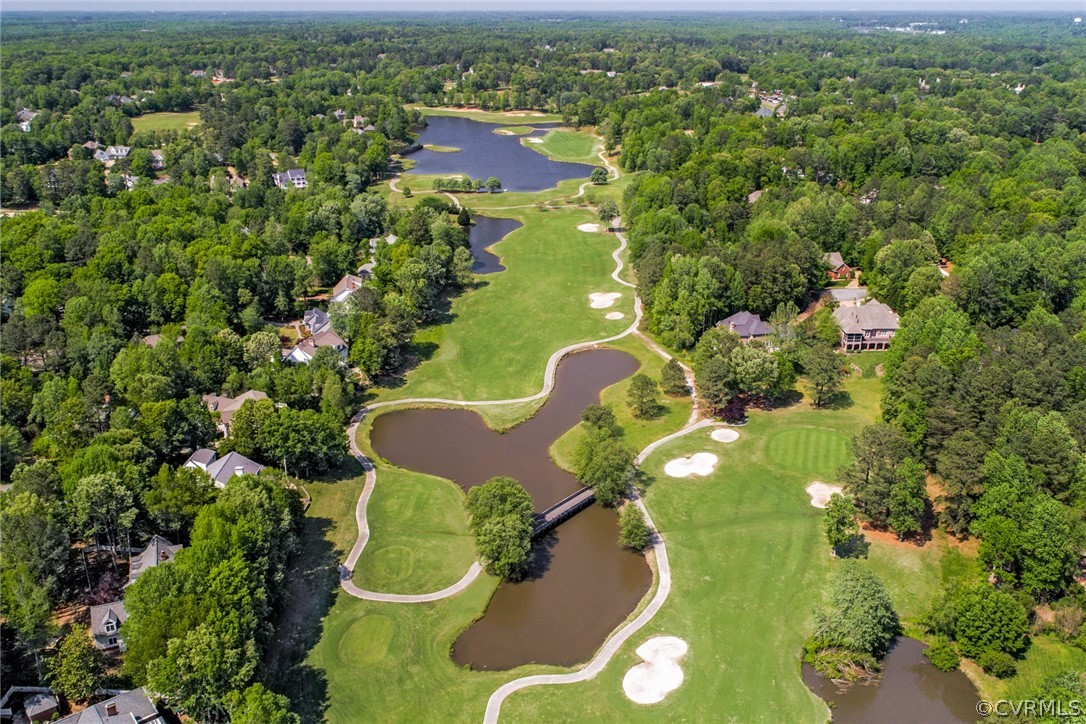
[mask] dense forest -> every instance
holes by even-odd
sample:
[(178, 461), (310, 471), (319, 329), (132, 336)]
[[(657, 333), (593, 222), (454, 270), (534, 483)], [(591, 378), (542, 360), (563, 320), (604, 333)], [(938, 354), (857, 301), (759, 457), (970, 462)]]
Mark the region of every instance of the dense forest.
[[(163, 531), (186, 546), (172, 565), (155, 568), (129, 588), (124, 681), (148, 686), (199, 720), (254, 720), (288, 705), (261, 670), (286, 559), (294, 552), (301, 511), (300, 480), (334, 469), (348, 454), (343, 427), (369, 386), (387, 384), (412, 365), (416, 330), (439, 321), (445, 299), (473, 285), (463, 214), (434, 195), (403, 211), (375, 193), (422, 122), (417, 106), (451, 105), (558, 112), (569, 125), (594, 127), (632, 179), (622, 205), (648, 331), (694, 365), (700, 393), (719, 412), (736, 399), (774, 398), (826, 363), (820, 351), (838, 339), (834, 320), (818, 313), (798, 333), (781, 331), (826, 283), (823, 254), (835, 251), (860, 270), (874, 295), (902, 314), (900, 330), (886, 356), (881, 421), (853, 440), (855, 463), (839, 474), (863, 521), (909, 539), (938, 529), (978, 542), (984, 576), (949, 584), (923, 625), (969, 658), (1018, 655), (1026, 644), (1025, 621), (1086, 649), (1086, 598), (1078, 581), (1086, 527), (1086, 32), (1062, 18), (927, 18), (945, 34), (876, 32), (909, 19), (571, 18), (561, 24), (512, 15), (494, 23), (473, 19), (85, 17), (4, 14), (0, 119), (0, 223), (0, 466), (4, 544), (0, 556), (4, 681), (40, 681), (58, 607), (119, 594), (118, 580), (91, 585), (82, 551), (93, 545), (114, 570), (119, 550)], [(372, 256), (372, 276), (330, 315), (347, 357), (321, 347), (308, 365), (282, 363), (280, 329)], [(182, 464), (219, 437), (203, 395), (238, 395), (253, 389), (269, 401), (245, 406), (219, 451), (236, 450), (269, 468), (220, 490)], [(740, 309), (762, 314), (786, 338), (773, 347), (744, 346), (716, 323)], [(199, 113), (194, 128), (140, 129), (140, 117), (161, 111)], [(304, 168), (307, 188), (278, 188), (274, 173)], [(105, 163), (94, 154), (118, 145), (126, 151)]]

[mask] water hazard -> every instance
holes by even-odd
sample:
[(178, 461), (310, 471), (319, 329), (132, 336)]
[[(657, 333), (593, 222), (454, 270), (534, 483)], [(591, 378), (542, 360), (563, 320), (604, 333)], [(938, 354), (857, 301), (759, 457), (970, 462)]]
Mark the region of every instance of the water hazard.
[(979, 719), (976, 708), (979, 697), (971, 682), (962, 671), (941, 672), (923, 656), (924, 644), (912, 638), (899, 637), (883, 663), (883, 677), (877, 685), (853, 686), (840, 693), (837, 686), (817, 673), (811, 666), (803, 664), (803, 679), (814, 693), (831, 704), (834, 723), (839, 724), (914, 724), (918, 722), (971, 724)]
[(487, 248), (500, 241), (511, 232), (523, 226), (521, 222), (511, 219), (476, 215), (472, 217), (473, 224), (469, 229), (469, 236), (470, 248), (474, 261), (472, 271), (477, 274), (488, 274), (506, 270), (498, 256), (490, 252)]
[(411, 153), (410, 157), (415, 163), (410, 172), (414, 174), (431, 174), (447, 176), (464, 173), (474, 179), (495, 176), (501, 180), (505, 190), (534, 192), (551, 188), (564, 179), (588, 178), (594, 166), (585, 164), (554, 161), (522, 144), (519, 136), (495, 134), (494, 130), (508, 124), (491, 124), (460, 117), (430, 116), (418, 139), (420, 144), (454, 147), (462, 150), (454, 153), (438, 152), (422, 149)]
[[(535, 561), (528, 579), (517, 583), (502, 582), (482, 618), (460, 636), (453, 648), (453, 661), (479, 669), (503, 670), (532, 662), (568, 666), (587, 659), (632, 611), (651, 585), (651, 572), (643, 556), (619, 548), (617, 515), (595, 504), (534, 544)], [(578, 422), (581, 410), (599, 400), (599, 391), (632, 375), (638, 368), (637, 360), (622, 351), (598, 349), (572, 354), (559, 364), (554, 392), (534, 417), (501, 435), (489, 429), (474, 411), (453, 409), (419, 409), (382, 414), (374, 423), (370, 438), (375, 452), (400, 467), (449, 478), (466, 490), (500, 474), (518, 479), (534, 498), (537, 510), (542, 510), (581, 487), (573, 475), (557, 467), (547, 453), (549, 445)]]

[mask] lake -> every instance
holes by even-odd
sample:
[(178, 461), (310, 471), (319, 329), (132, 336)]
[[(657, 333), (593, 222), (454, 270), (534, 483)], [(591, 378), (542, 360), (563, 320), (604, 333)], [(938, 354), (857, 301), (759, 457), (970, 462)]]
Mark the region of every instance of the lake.
[(506, 125), (526, 123), (537, 129), (531, 136), (540, 136), (546, 132), (545, 124), (533, 124), (524, 119), (511, 119), (509, 124), (490, 124), (459, 117), (443, 116), (429, 116), (418, 138), (419, 144), (461, 148), (458, 153), (438, 152), (422, 149), (413, 152), (408, 156), (416, 163), (409, 173), (450, 176), (462, 173), (476, 179), (494, 176), (502, 180), (504, 190), (533, 192), (552, 188), (560, 181), (568, 179), (589, 178), (594, 165), (553, 161), (542, 154), (522, 145), (520, 136), (495, 134), (494, 130)]
[[(644, 556), (619, 547), (617, 514), (594, 504), (534, 543), (531, 571), (523, 582), (501, 582), (482, 617), (462, 634), (453, 647), (453, 661), (479, 669), (504, 670), (532, 662), (568, 666), (587, 659), (636, 606), (651, 585), (652, 575)], [(466, 490), (495, 476), (506, 475), (521, 481), (540, 511), (582, 487), (573, 475), (554, 464), (547, 451), (552, 442), (578, 423), (582, 409), (599, 401), (600, 391), (634, 374), (640, 365), (631, 355), (616, 350), (596, 349), (568, 355), (558, 366), (555, 389), (541, 409), (531, 419), (501, 434), (489, 429), (479, 415), (467, 409), (412, 409), (381, 414), (374, 422), (370, 439), (377, 454), (400, 467), (450, 479)]]
[(518, 221), (512, 219), (474, 215), (472, 219), (473, 225), (468, 229), (470, 248), (474, 261), (472, 271), (477, 274), (488, 274), (506, 270), (498, 256), (488, 251), (489, 247), (497, 243), (510, 233), (524, 225)]

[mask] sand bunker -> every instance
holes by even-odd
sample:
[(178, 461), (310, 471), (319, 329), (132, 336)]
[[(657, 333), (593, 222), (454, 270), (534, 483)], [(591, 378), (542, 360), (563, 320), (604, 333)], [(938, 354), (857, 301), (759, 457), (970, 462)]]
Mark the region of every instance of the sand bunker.
[(653, 637), (636, 649), (636, 653), (645, 661), (631, 668), (623, 678), (623, 689), (628, 698), (638, 704), (654, 704), (663, 700), (667, 694), (676, 689), (683, 683), (684, 675), (678, 661), (688, 652), (688, 646), (684, 640), (670, 636)]
[(819, 481), (815, 481), (806, 487), (806, 492), (811, 496), (811, 506), (822, 509), (826, 508), (833, 493), (842, 493), (842, 486), (829, 485)]
[(504, 129), (497, 129), (492, 132), (499, 135), (511, 136), (516, 135), (514, 132)]
[(593, 293), (589, 295), (591, 309), (601, 309), (611, 307), (617, 299), (621, 297), (621, 293)]
[(609, 320), (618, 320), (624, 318), (624, 313), (615, 311), (617, 312), (611, 312), (605, 315), (605, 318)]
[(541, 144), (545, 141), (541, 138), (533, 137), (529, 138), (526, 138), (527, 142), (535, 144)]
[(718, 457), (712, 453), (700, 452), (685, 458), (678, 458), (670, 461), (664, 466), (664, 471), (668, 476), (676, 478), (688, 477), (692, 475), (706, 476), (712, 473), (718, 461)]
[(717, 428), (711, 434), (711, 438), (715, 441), (726, 443), (733, 442), (738, 439), (739, 435), (737, 431), (727, 428)]
[(585, 223), (578, 225), (577, 229), (583, 232), (594, 233), (599, 232), (600, 228), (599, 224), (595, 223)]

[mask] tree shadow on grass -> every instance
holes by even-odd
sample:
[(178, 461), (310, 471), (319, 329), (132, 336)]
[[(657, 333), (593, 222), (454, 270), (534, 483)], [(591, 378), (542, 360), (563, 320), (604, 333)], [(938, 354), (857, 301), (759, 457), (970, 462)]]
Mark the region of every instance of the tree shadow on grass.
[(850, 392), (844, 391), (837, 391), (822, 405), (822, 409), (833, 410), (845, 410), (853, 407), (855, 403), (854, 399)]
[(287, 577), (284, 581), (279, 614), (273, 622), (271, 636), (264, 659), (265, 675), (270, 688), (289, 697), (293, 709), (304, 722), (321, 722), (329, 705), (328, 685), (325, 673), (304, 661), (320, 639), (323, 631), (323, 622), (333, 603), (338, 580), (338, 566), (337, 553), (326, 535), (334, 523), (331, 519), (306, 516), (303, 520), (298, 547), (288, 563)]
[(870, 543), (864, 535), (860, 534), (854, 536), (848, 541), (834, 548), (835, 555), (840, 558), (867, 558), (870, 550)]

